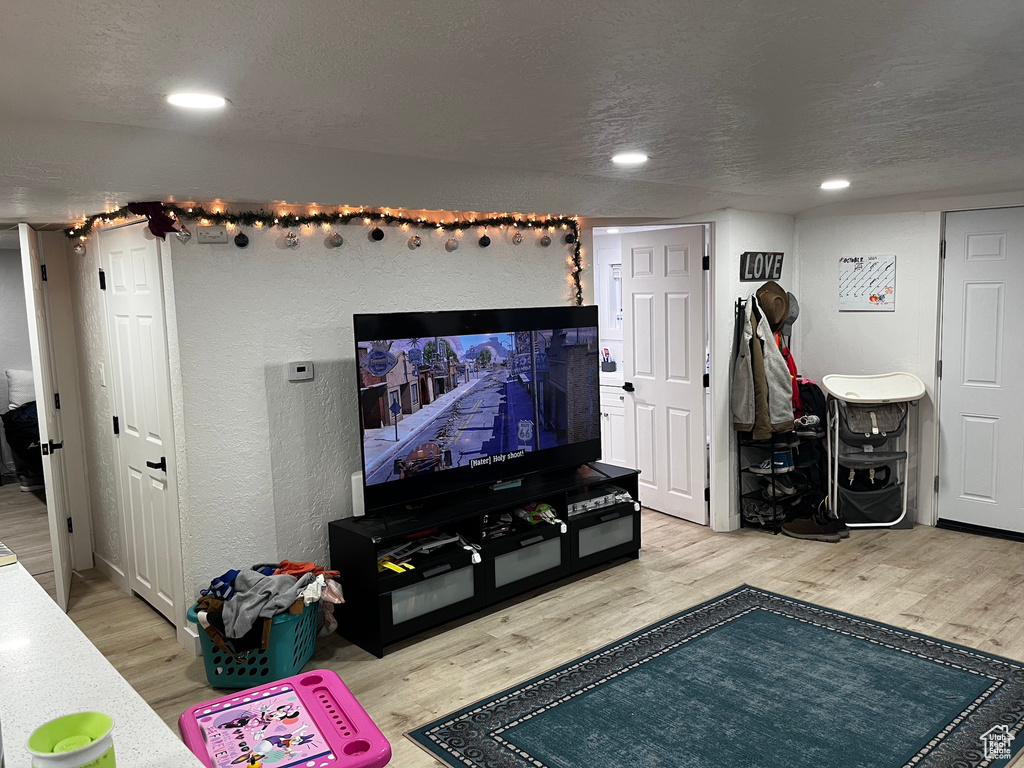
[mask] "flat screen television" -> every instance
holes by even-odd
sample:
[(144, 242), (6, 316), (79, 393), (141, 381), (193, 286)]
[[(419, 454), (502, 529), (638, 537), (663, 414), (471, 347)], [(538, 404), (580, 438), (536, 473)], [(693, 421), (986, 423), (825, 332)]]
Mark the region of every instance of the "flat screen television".
[(599, 349), (597, 306), (372, 314), (354, 315), (365, 506), (367, 513), (466, 488), (514, 480), (531, 473), (579, 465), (600, 458)]

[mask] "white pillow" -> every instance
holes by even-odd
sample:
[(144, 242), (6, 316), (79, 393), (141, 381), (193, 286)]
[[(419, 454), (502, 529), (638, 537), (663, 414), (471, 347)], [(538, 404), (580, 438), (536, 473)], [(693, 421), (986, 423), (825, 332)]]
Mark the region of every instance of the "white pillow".
[(32, 371), (9, 369), (6, 372), (8, 383), (8, 399), (12, 410), (36, 399), (33, 375)]

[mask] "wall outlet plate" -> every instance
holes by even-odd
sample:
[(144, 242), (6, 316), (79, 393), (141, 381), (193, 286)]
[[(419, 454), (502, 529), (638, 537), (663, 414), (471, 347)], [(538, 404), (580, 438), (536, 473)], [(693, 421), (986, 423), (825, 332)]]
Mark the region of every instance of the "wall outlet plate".
[(206, 226), (196, 226), (197, 243), (205, 244), (228, 243), (227, 231), (225, 225), (210, 225)]
[(314, 369), (312, 361), (297, 362), (289, 363), (288, 368), (288, 381), (295, 382), (311, 380), (314, 378)]

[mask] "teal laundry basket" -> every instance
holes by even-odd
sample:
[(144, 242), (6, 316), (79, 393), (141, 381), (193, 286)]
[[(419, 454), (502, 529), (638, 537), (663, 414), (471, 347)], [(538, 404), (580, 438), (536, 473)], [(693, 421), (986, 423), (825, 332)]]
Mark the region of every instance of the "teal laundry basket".
[[(319, 603), (315, 602), (306, 606), (301, 614), (280, 614), (274, 618), (267, 650), (252, 650), (240, 661), (218, 649), (202, 628), (199, 634), (207, 679), (213, 687), (228, 689), (242, 689), (252, 687), (262, 682), (280, 679), (296, 675), (311, 657), (315, 649), (318, 626)], [(187, 612), (188, 621), (198, 623), (197, 606), (193, 605)]]

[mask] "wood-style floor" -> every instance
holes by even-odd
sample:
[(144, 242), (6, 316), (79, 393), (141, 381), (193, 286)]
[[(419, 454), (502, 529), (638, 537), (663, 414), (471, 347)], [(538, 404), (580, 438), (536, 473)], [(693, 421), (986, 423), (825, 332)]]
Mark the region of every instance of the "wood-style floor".
[(4, 485), (0, 487), (0, 541), (17, 554), (20, 562), (51, 596), (55, 596), (55, 580), (44, 492), (22, 492), (17, 478), (4, 475)]
[[(335, 636), (321, 640), (308, 669), (325, 666), (338, 672), (391, 741), (396, 768), (429, 768), (437, 763), (402, 736), (404, 732), (603, 645), (637, 629), (745, 583), (1019, 660), (1024, 660), (1024, 544), (924, 527), (908, 531), (857, 531), (839, 544), (805, 542), (748, 530), (722, 535), (655, 512), (644, 512), (644, 547), (640, 559), (600, 571), (559, 588), (508, 603), (478, 618), (394, 647), (381, 661)], [(202, 663), (176, 644), (171, 626), (143, 601), (122, 593), (95, 571), (75, 575), (69, 615), (171, 727), (185, 707), (222, 695), (206, 683)], [(0, 495), (0, 540), (10, 539), (7, 505), (9, 495)]]

